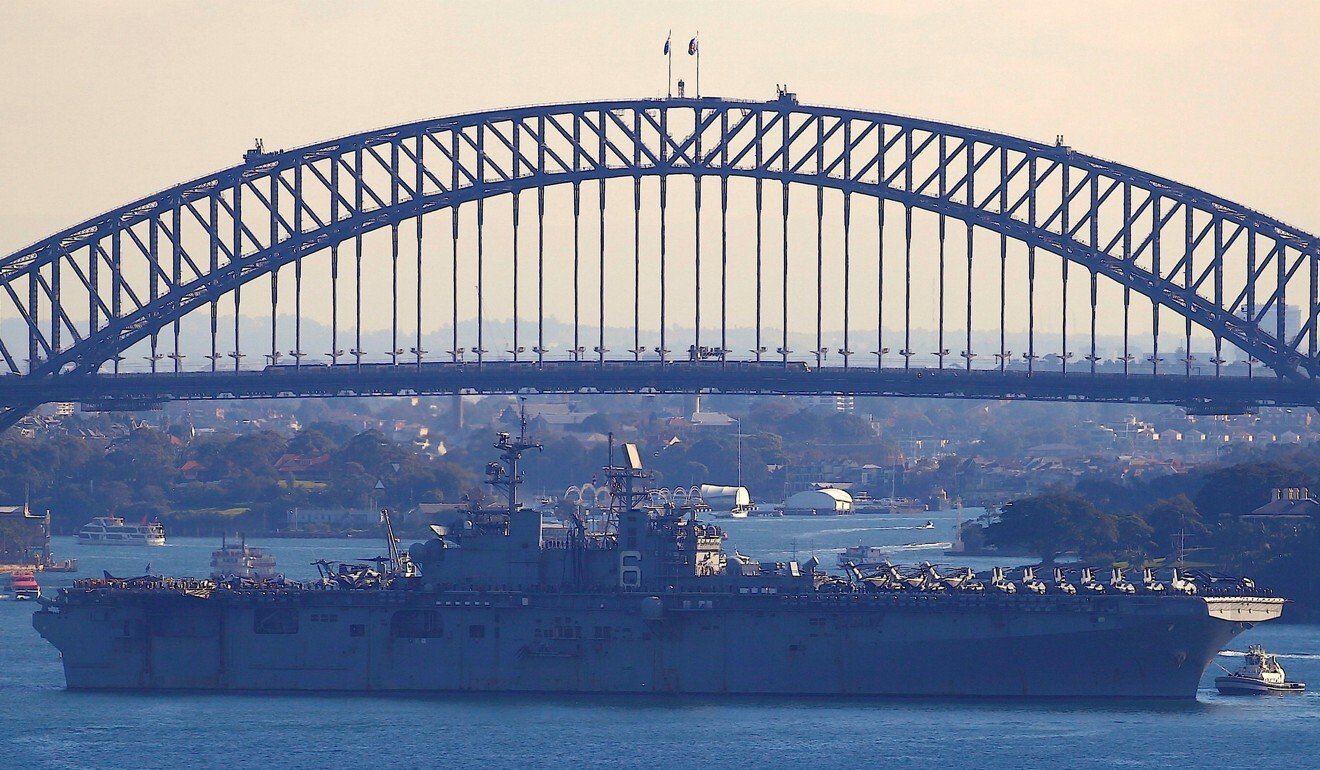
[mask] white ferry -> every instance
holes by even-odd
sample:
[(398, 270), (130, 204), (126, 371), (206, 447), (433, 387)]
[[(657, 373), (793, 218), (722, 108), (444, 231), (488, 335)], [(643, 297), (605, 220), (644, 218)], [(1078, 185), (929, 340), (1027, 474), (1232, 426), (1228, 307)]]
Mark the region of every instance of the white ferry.
[(278, 576), (275, 558), (258, 548), (247, 546), (244, 538), (239, 544), (229, 544), (222, 536), (222, 545), (220, 549), (213, 552), (211, 562), (212, 571), (211, 578), (217, 580), (239, 578), (258, 581), (273, 580)]
[(145, 523), (137, 525), (126, 524), (122, 518), (111, 516), (95, 518), (81, 529), (77, 536), (77, 542), (84, 544), (141, 545), (156, 546), (164, 546), (166, 541), (163, 526), (158, 522)]

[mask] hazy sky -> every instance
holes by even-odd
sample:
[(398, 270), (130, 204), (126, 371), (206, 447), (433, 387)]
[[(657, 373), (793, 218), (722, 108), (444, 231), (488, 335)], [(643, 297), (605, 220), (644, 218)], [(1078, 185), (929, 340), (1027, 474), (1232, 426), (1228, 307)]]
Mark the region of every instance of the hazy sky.
[(424, 2), (156, 2), (51, 3), (11, 1), (0, 5), (0, 45), (6, 65), (0, 83), (0, 135), (4, 141), (0, 196), (0, 253), (8, 253), (68, 225), (173, 183), (237, 163), (254, 136), (284, 148), (412, 119), (516, 104), (664, 94), (663, 38), (674, 29), (676, 76), (691, 76), (685, 41), (699, 30), (703, 55), (703, 94), (770, 99), (776, 82), (788, 82), (804, 101), (924, 116), (1049, 141), (1062, 132), (1073, 147), (1208, 189), (1314, 232), (1319, 226), (1320, 143), (1315, 142), (1320, 63), (1315, 51), (1320, 5), (1312, 3), (1081, 3), (679, 2), (438, 3)]
[[(863, 107), (948, 120), (1049, 141), (1062, 132), (1074, 147), (1206, 188), (1314, 231), (1320, 224), (1319, 174), (1320, 58), (1315, 51), (1320, 5), (1312, 3), (1074, 3), (684, 2), (435, 3), (421, 2), (153, 2), (49, 3), (12, 1), (0, 5), (0, 45), (6, 65), (0, 83), (0, 135), (5, 143), (0, 200), (0, 251), (10, 252), (56, 229), (183, 179), (234, 164), (255, 135), (283, 148), (409, 119), (516, 104), (662, 93), (666, 80), (660, 47), (669, 28), (679, 40), (701, 31), (704, 93), (768, 98), (778, 81), (788, 81), (806, 102)], [(678, 55), (674, 63), (686, 74), (692, 60)]]

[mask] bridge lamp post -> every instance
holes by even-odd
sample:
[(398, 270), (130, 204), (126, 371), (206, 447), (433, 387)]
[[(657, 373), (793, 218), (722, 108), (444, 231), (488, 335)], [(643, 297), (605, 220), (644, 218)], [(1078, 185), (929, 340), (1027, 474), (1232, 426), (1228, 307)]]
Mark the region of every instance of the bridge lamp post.
[(966, 362), (966, 367), (969, 371), (972, 367), (972, 360), (977, 357), (977, 354), (969, 350), (964, 350), (959, 353), (960, 357), (964, 358)]
[(241, 359), (247, 356), (239, 351), (230, 351), (227, 356), (234, 360), (234, 370), (237, 371), (240, 369)]
[(545, 355), (547, 355), (553, 346), (548, 345), (546, 346), (534, 346), (531, 351), (536, 354), (538, 367), (543, 365)]
[(658, 355), (662, 364), (667, 363), (668, 354), (671, 352), (668, 348), (658, 346), (653, 349)]
[(420, 366), (424, 355), (428, 352), (426, 349), (418, 347), (409, 348), (409, 352), (414, 356), (416, 365)]
[(639, 346), (634, 348), (628, 349), (627, 352), (632, 353), (635, 361), (639, 361), (641, 356), (648, 350), (644, 347)]
[(164, 358), (164, 354), (154, 353), (154, 354), (142, 357), (149, 362), (150, 370), (154, 374), (157, 366), (157, 362)]
[(1074, 357), (1074, 353), (1068, 351), (1064, 351), (1059, 355), (1061, 363), (1061, 371), (1066, 373), (1069, 361)]
[(527, 349), (523, 346), (516, 346), (505, 351), (511, 355), (514, 362), (519, 362), (519, 356)]
[(992, 355), (998, 360), (998, 367), (1001, 372), (1005, 371), (1007, 362), (1013, 351), (1005, 349)]
[(1125, 354), (1117, 358), (1123, 362), (1124, 372), (1124, 376), (1129, 375), (1129, 368), (1132, 361), (1135, 360), (1135, 356), (1129, 353), (1125, 353)]
[(1152, 374), (1157, 375), (1159, 371), (1159, 364), (1166, 360), (1153, 354), (1145, 359), (1152, 365)]
[(291, 350), (289, 354), (295, 361), (295, 367), (301, 367), (301, 359), (307, 355), (299, 350)]
[(818, 369), (823, 367), (823, 361), (827, 358), (829, 350), (826, 346), (810, 351), (815, 356)]
[(1040, 358), (1040, 355), (1030, 352), (1022, 354), (1023, 359), (1027, 364), (1027, 372), (1029, 377), (1034, 372), (1035, 364), (1036, 359)]
[(451, 359), (456, 363), (460, 363), (464, 361), (466, 351), (466, 347), (459, 347), (455, 349), (446, 351), (451, 355)]
[(391, 357), (392, 365), (397, 366), (399, 357), (404, 353), (404, 350), (400, 348), (396, 348), (389, 351), (386, 353)]
[(948, 349), (942, 349), (933, 353), (938, 359), (938, 367), (942, 370), (944, 367), (944, 361), (945, 357), (950, 355), (951, 351)]
[(605, 361), (605, 354), (610, 350), (606, 347), (600, 345), (593, 347), (593, 350), (597, 355), (599, 365), (603, 365)]
[(338, 358), (344, 355), (344, 350), (334, 350), (324, 354), (331, 359), (331, 365), (333, 366), (337, 365)]
[(174, 352), (167, 355), (166, 357), (172, 359), (174, 366), (174, 371), (179, 372), (182, 368), (182, 359), (186, 357), (186, 354)]
[(355, 360), (355, 366), (360, 368), (364, 352), (356, 348), (351, 348), (348, 352)]
[(263, 357), (267, 360), (269, 365), (272, 366), (278, 365), (279, 361), (281, 357), (278, 352), (272, 352), (264, 355)]
[(786, 368), (788, 361), (788, 357), (792, 350), (786, 347), (776, 347), (776, 353), (781, 356), (782, 363)]
[(849, 368), (849, 358), (855, 352), (847, 348), (838, 348), (837, 353), (842, 357), (844, 362), (843, 366), (845, 369)]
[(755, 355), (755, 361), (759, 363), (761, 361), (763, 353), (767, 352), (768, 348), (762, 346), (748, 350)]
[(204, 356), (211, 361), (211, 370), (214, 371), (217, 369), (217, 362), (224, 357), (220, 354), (216, 353), (212, 353)]

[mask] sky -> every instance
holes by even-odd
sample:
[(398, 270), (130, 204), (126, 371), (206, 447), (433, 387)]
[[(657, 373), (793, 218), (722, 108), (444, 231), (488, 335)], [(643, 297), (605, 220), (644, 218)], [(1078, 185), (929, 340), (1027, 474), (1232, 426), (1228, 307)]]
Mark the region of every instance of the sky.
[(1076, 149), (1192, 184), (1309, 230), (1320, 229), (1320, 203), (1312, 183), (1320, 174), (1320, 144), (1314, 142), (1320, 65), (1314, 47), (1320, 4), (1215, 2), (999, 3), (921, 2), (504, 2), (11, 2), (0, 5), (0, 44), (5, 63), (0, 88), (0, 254), (9, 253), (64, 227), (171, 184), (235, 164), (258, 135), (271, 147), (290, 147), (409, 120), (511, 105), (664, 94), (666, 84), (663, 40), (673, 30), (676, 76), (691, 78), (692, 59), (681, 54), (690, 35), (701, 34), (703, 94), (769, 99), (776, 83), (788, 83), (805, 103), (840, 105), (934, 118), (1050, 142), (1060, 133)]

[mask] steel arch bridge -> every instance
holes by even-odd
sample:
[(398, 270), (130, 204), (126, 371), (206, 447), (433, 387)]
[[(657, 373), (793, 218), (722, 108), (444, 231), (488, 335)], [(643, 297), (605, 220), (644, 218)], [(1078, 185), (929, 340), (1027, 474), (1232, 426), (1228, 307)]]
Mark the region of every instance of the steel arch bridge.
[[(174, 398), (533, 391), (836, 393), (1165, 402), (1213, 410), (1260, 404), (1317, 405), (1318, 246), (1315, 236), (1207, 192), (1070, 149), (973, 128), (883, 113), (805, 105), (784, 90), (772, 101), (676, 98), (530, 106), (445, 117), (363, 133), (288, 151), (249, 150), (241, 165), (175, 186), (61, 231), (0, 260), (0, 427), (12, 424), (38, 403), (60, 400), (127, 409)], [(270, 327), (248, 365), (241, 340), (244, 290)], [(304, 308), (329, 309), (329, 351), (305, 350)], [(389, 308), (389, 348), (382, 359), (364, 350), (363, 323), (384, 323)], [(546, 330), (569, 321), (573, 338), (555, 355)], [(209, 318), (190, 362), (185, 324)], [(305, 276), (329, 262), (329, 279), (305, 296)], [(571, 230), (571, 244), (554, 244), (557, 220)], [(389, 290), (365, 298), (363, 287), (375, 279)], [(429, 356), (428, 341), (449, 345), (443, 355)], [(621, 207), (624, 225), (606, 227)], [(147, 365), (132, 371), (135, 350)], [(568, 194), (559, 210), (546, 201)]]

